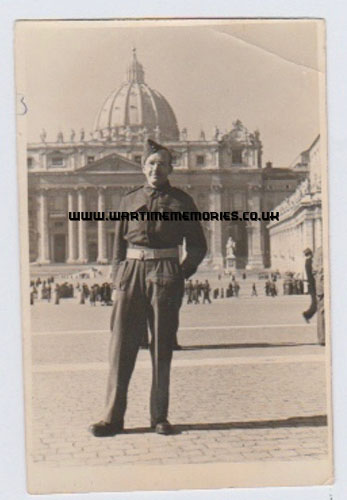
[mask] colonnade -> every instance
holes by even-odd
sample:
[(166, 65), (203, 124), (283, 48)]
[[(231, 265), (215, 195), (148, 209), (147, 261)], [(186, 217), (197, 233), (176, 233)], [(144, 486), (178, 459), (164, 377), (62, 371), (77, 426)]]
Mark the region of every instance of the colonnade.
[(310, 248), (313, 252), (322, 245), (322, 219), (320, 206), (312, 207), (305, 207), (301, 213), (297, 215), (293, 214), (287, 214), (287, 216), (282, 218), (282, 221), (271, 224), (270, 229), (271, 258), (272, 268), (277, 269), (282, 272), (290, 271), (304, 274), (304, 266), (305, 258), (303, 253), (306, 248)]
[[(66, 264), (86, 264), (90, 259), (88, 253), (88, 226), (86, 221), (73, 221), (68, 218), (68, 212), (83, 212), (90, 211), (86, 197), (87, 188), (73, 188), (67, 190), (67, 207), (58, 215), (66, 217), (63, 232), (67, 239), (66, 246)], [(37, 263), (47, 264), (53, 261), (53, 255), (50, 231), (49, 196), (49, 189), (41, 189), (36, 192), (37, 220)], [(261, 224), (257, 221), (247, 223), (248, 255), (248, 269), (263, 267), (263, 256)], [(221, 266), (224, 260), (226, 236), (223, 232), (224, 224), (220, 221), (213, 220), (209, 223), (210, 257), (213, 264)], [(97, 231), (97, 237), (94, 241), (97, 245), (97, 263), (106, 265), (109, 261), (107, 242), (107, 222), (101, 220), (96, 223)], [(225, 206), (223, 197), (228, 195), (220, 183), (212, 183), (208, 192), (209, 211), (222, 212)], [(94, 187), (97, 191), (97, 212), (106, 212), (106, 187)], [(251, 210), (260, 211), (260, 193), (252, 193)], [(127, 189), (125, 188), (118, 188), (119, 196)], [(57, 193), (61, 194), (61, 188)]]
[[(67, 209), (66, 213), (67, 227), (67, 255), (66, 262), (70, 264), (86, 264), (88, 261), (88, 254), (87, 225), (85, 221), (73, 221), (68, 218), (68, 212), (83, 212), (87, 211), (86, 200), (86, 189), (69, 190), (67, 194)], [(37, 220), (38, 248), (37, 263), (43, 264), (47, 264), (51, 262), (49, 226), (48, 190), (40, 190), (37, 194)], [(97, 238), (98, 252), (97, 261), (100, 265), (108, 263), (107, 250), (106, 221), (97, 221)], [(98, 212), (105, 212), (105, 188), (98, 188)]]

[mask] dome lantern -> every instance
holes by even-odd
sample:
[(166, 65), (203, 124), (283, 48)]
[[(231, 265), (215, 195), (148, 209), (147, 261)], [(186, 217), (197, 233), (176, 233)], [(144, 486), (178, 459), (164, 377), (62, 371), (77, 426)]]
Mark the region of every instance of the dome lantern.
[(136, 48), (133, 48), (133, 58), (128, 68), (127, 73), (127, 82), (130, 83), (144, 83), (144, 71), (142, 66), (138, 61), (136, 55)]

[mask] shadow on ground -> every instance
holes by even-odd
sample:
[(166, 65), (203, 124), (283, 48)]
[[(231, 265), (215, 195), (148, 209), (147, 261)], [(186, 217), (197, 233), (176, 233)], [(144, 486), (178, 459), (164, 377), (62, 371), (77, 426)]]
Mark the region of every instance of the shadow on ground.
[[(184, 431), (202, 431), (221, 430), (254, 429), (258, 429), (298, 427), (323, 427), (327, 426), (327, 415), (318, 415), (316, 416), (312, 416), (292, 417), (287, 419), (269, 420), (257, 421), (235, 422), (207, 423), (181, 424), (174, 425), (174, 434), (180, 434)], [(127, 434), (138, 434), (154, 432), (152, 428), (145, 427), (128, 429), (124, 431)]]
[(216, 344), (192, 345), (182, 345), (180, 350), (184, 351), (195, 350), (199, 350), (227, 349), (255, 348), (266, 348), (289, 347), (312, 346), (316, 346), (320, 344), (310, 342), (306, 343), (286, 342), (281, 343), (238, 343)]

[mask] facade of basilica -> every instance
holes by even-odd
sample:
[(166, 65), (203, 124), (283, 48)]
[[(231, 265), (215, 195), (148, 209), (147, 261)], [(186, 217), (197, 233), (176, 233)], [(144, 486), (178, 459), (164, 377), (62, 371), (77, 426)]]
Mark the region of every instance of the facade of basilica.
[[(259, 131), (251, 132), (238, 120), (234, 122), (232, 130), (223, 132), (217, 129), (209, 139), (202, 130), (198, 139), (189, 139), (187, 129), (179, 129), (174, 112), (164, 96), (146, 84), (144, 71), (134, 50), (124, 83), (106, 98), (96, 118), (93, 130), (89, 135), (82, 129), (78, 135), (72, 130), (68, 138), (59, 132), (54, 142), (49, 140), (44, 130), (39, 142), (28, 144), (27, 153), (28, 174), (30, 259), (33, 264), (66, 263), (77, 265), (89, 263), (107, 264), (111, 261), (114, 235), (114, 221), (69, 221), (68, 211), (117, 211), (122, 194), (144, 183), (140, 162), (144, 142), (148, 137), (163, 144), (173, 152), (174, 171), (170, 181), (193, 196), (200, 211), (271, 211), (295, 191), (308, 174), (307, 167), (274, 168), (270, 163), (264, 166), (262, 162), (262, 146)], [(236, 266), (240, 268), (257, 269), (271, 266), (269, 231), (266, 222), (253, 221), (223, 222), (214, 220), (203, 222), (209, 250), (205, 263), (214, 267), (225, 264), (227, 242), (231, 236), (235, 243)]]

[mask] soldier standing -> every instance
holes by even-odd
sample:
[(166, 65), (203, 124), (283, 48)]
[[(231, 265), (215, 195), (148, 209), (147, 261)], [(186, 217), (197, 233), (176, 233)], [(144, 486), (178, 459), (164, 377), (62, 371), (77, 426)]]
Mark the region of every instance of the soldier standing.
[[(103, 420), (90, 426), (90, 431), (95, 437), (111, 436), (123, 432), (128, 387), (141, 341), (148, 324), (151, 332), (152, 385), (150, 403), (150, 413), (151, 425), (158, 434), (170, 434), (174, 431), (168, 419), (170, 368), (174, 341), (179, 322), (179, 312), (184, 290), (184, 280), (193, 275), (208, 250), (200, 222), (185, 220), (180, 221), (164, 220), (135, 220), (131, 218), (116, 222), (113, 267), (113, 282), (116, 290), (115, 301), (111, 319), (110, 367), (107, 390), (106, 406)], [(146, 177), (145, 185), (129, 193), (122, 199), (120, 212), (198, 212), (191, 197), (181, 190), (171, 186), (167, 178), (172, 171), (172, 157), (169, 150), (153, 141), (148, 140), (143, 162), (143, 171)], [(181, 265), (179, 262), (178, 245), (182, 244), (184, 238), (186, 243), (186, 256)]]

